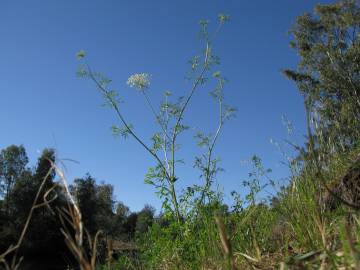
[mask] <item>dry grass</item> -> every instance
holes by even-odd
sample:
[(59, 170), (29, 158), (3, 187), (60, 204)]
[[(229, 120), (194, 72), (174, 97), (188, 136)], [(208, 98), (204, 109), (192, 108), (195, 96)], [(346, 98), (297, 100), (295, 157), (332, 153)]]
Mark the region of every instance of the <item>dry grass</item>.
[[(18, 251), (24, 240), (25, 235), (28, 230), (31, 219), (35, 210), (41, 207), (46, 207), (44, 206), (50, 207), (51, 202), (53, 202), (57, 197), (56, 195), (50, 199), (47, 198), (51, 191), (55, 188), (52, 188), (45, 192), (43, 199), (43, 203), (39, 201), (41, 194), (44, 188), (46, 182), (51, 174), (55, 170), (54, 163), (49, 171), (48, 171), (41, 184), (38, 190), (26, 220), (19, 238), (15, 245), (9, 246), (7, 250), (0, 255), (0, 261), (4, 266), (6, 270), (18, 270), (23, 259), (22, 257), (18, 258)], [(11, 263), (7, 261), (6, 257), (12, 255)]]
[[(60, 229), (65, 238), (65, 242), (77, 261), (81, 270), (95, 270), (96, 265), (97, 245), (98, 239), (101, 231), (97, 232), (93, 240), (83, 225), (81, 213), (69, 190), (69, 187), (65, 177), (61, 169), (52, 161), (48, 160), (51, 164), (51, 167), (44, 178), (40, 185), (22, 230), (20, 236), (15, 245), (9, 246), (7, 250), (0, 254), (0, 263), (4, 266), (6, 270), (18, 270), (24, 257), (18, 257), (18, 251), (22, 244), (35, 210), (42, 207), (46, 207), (54, 214), (58, 214), (62, 226)], [(59, 186), (67, 199), (67, 207), (53, 209), (51, 205), (58, 197), (57, 193), (52, 192)], [(44, 192), (44, 187), (49, 177), (54, 171), (59, 177), (59, 181), (50, 188)], [(91, 251), (89, 257), (85, 250), (84, 239), (84, 233), (85, 231), (88, 246)], [(40, 200), (40, 196), (43, 191), (44, 193), (42, 200)], [(11, 257), (10, 262), (6, 257)], [(49, 198), (51, 194), (53, 194), (51, 198)]]

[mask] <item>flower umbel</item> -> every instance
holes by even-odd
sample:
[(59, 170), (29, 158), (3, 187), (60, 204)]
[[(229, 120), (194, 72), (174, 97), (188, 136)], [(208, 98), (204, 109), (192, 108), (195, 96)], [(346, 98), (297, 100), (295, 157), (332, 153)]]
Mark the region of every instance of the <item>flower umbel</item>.
[(150, 83), (150, 79), (151, 75), (147, 73), (138, 73), (130, 76), (127, 81), (127, 85), (128, 85), (141, 91), (145, 91), (144, 90), (149, 88)]

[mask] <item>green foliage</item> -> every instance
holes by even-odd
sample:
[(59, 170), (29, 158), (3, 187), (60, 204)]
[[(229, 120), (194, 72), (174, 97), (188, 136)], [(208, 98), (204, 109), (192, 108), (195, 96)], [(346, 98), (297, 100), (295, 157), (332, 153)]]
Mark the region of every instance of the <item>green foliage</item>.
[(85, 57), (86, 54), (84, 50), (80, 50), (76, 55), (77, 59), (79, 60)]
[(291, 31), (294, 38), (290, 45), (300, 54), (300, 61), (297, 70), (285, 70), (285, 75), (296, 83), (300, 91), (304, 96), (306, 106), (310, 113), (314, 128), (319, 136), (318, 140), (326, 140), (321, 144), (325, 147), (325, 141), (330, 142), (339, 151), (354, 146), (359, 135), (360, 96), (359, 65), (360, 42), (359, 38), (360, 8), (359, 2), (343, 0), (331, 5), (316, 5), (314, 16), (308, 13), (298, 17), (296, 23)]
[(136, 230), (136, 234), (141, 235), (145, 234), (147, 231), (150, 226), (151, 228), (151, 226), (153, 222), (155, 213), (155, 209), (151, 206), (149, 205), (145, 205), (145, 206), (137, 215)]
[[(138, 242), (142, 245), (141, 256), (144, 269), (158, 269), (160, 265), (169, 269), (200, 269), (204, 259), (214, 256), (213, 258), (219, 257), (219, 253), (220, 249), (217, 236), (217, 230), (212, 217), (205, 213), (206, 210), (210, 214), (210, 209), (205, 209), (202, 215), (203, 219), (197, 219), (193, 221), (187, 220), (181, 225), (177, 224), (174, 220), (168, 219), (166, 225), (162, 225), (160, 220), (153, 225), (146, 235)], [(213, 246), (208, 246), (210, 238)], [(216, 247), (216, 252), (214, 252), (213, 247)]]
[[(194, 137), (199, 147), (206, 151), (194, 159), (194, 167), (200, 170), (200, 178), (204, 180), (204, 185), (195, 185), (187, 187), (179, 197), (183, 219), (183, 223), (176, 223), (172, 216), (164, 215), (165, 221), (156, 221), (138, 243), (141, 247), (141, 266), (145, 269), (215, 269), (225, 266), (223, 254), (224, 250), (219, 241), (219, 232), (214, 220), (215, 213), (222, 212), (227, 231), (222, 233), (228, 234), (239, 269), (274, 268), (282, 267), (290, 269), (336, 269), (341, 267), (356, 268), (359, 263), (359, 231), (358, 214), (350, 214), (355, 222), (349, 226), (346, 218), (349, 214), (349, 209), (342, 205), (335, 211), (329, 212), (324, 205), (323, 197), (326, 190), (324, 183), (333, 181), (332, 187), (336, 187), (337, 183), (332, 179), (339, 179), (359, 155), (359, 98), (358, 61), (360, 52), (358, 39), (360, 6), (354, 1), (340, 1), (336, 4), (316, 6), (315, 15), (306, 14), (299, 17), (291, 32), (295, 38), (292, 44), (301, 57), (297, 71), (286, 70), (285, 74), (297, 83), (299, 90), (303, 95), (307, 112), (308, 128), (307, 141), (304, 147), (288, 142), (297, 152), (297, 156), (293, 158), (286, 157), (290, 173), (288, 186), (281, 187), (276, 196), (265, 201), (263, 193), (278, 189), (273, 179), (269, 177), (271, 170), (264, 167), (260, 158), (256, 155), (251, 158), (252, 169), (247, 180), (243, 181), (242, 192), (235, 191), (231, 193), (234, 203), (231, 207), (232, 212), (221, 207), (223, 194), (210, 188), (217, 174), (222, 169), (217, 165), (220, 159), (213, 157), (212, 146), (218, 135), (198, 131)], [(222, 122), (232, 117), (234, 110), (223, 105), (223, 87), (226, 81), (218, 70), (211, 75), (217, 80), (216, 88), (209, 93), (221, 105), (219, 126), (221, 130)], [(155, 177), (161, 183), (165, 178), (159, 167), (150, 169), (146, 182), (156, 186)], [(187, 78), (192, 79), (201, 65), (201, 57), (196, 56), (190, 60), (191, 69)], [(208, 21), (201, 21), (200, 39), (210, 40)], [(211, 59), (205, 66), (205, 70), (218, 63), (218, 58), (212, 55), (211, 48), (206, 48), (205, 55)], [(160, 186), (160, 196), (163, 200), (165, 210), (169, 200), (167, 186)], [(153, 138), (155, 149), (163, 142), (158, 134)], [(210, 78), (202, 77), (197, 81), (200, 85)], [(228, 21), (228, 17), (219, 15), (220, 22)], [(168, 104), (164, 104), (163, 111), (168, 110)]]
[(28, 162), (28, 158), (26, 154), (25, 149), (22, 145), (20, 146), (12, 145), (2, 150), (0, 154), (0, 194), (8, 198), (8, 196), (17, 180), (23, 174), (26, 169), (26, 166)]

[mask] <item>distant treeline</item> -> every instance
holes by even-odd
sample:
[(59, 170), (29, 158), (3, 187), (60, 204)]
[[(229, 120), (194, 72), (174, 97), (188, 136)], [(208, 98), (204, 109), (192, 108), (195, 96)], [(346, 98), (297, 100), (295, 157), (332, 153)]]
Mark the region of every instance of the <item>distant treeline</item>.
[[(53, 187), (56, 180), (54, 171), (48, 176), (52, 166), (51, 161), (55, 161), (55, 154), (53, 149), (45, 149), (39, 158), (37, 164), (34, 168), (28, 168), (29, 159), (23, 146), (12, 145), (0, 151), (0, 254), (4, 251), (19, 238), (38, 190), (45, 177), (47, 176), (44, 189), (40, 197), (42, 201), (46, 191)], [(80, 209), (84, 226), (91, 236), (95, 235), (97, 231), (102, 230), (102, 242), (99, 255), (100, 259), (106, 249), (104, 239), (114, 239), (125, 242), (132, 242), (135, 236), (144, 233), (153, 222), (155, 209), (147, 204), (140, 212), (130, 212), (129, 207), (122, 203), (114, 200), (113, 185), (98, 182), (88, 173), (84, 178), (76, 178), (70, 186), (70, 190)], [(61, 225), (59, 217), (46, 207), (35, 209), (23, 243), (19, 251), (20, 255), (24, 255), (28, 259), (42, 258), (37, 261), (43, 261), (45, 257), (60, 269), (64, 269), (64, 265), (76, 264), (64, 241), (64, 237), (60, 231)], [(50, 204), (52, 209), (66, 207), (67, 200), (59, 187), (57, 192), (58, 198)]]

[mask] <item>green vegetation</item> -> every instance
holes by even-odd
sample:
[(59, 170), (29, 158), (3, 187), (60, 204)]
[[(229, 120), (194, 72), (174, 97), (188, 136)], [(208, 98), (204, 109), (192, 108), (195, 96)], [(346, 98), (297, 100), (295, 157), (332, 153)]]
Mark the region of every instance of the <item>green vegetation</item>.
[[(296, 83), (304, 99), (307, 123), (306, 141), (303, 147), (289, 141), (296, 154), (286, 160), (289, 170), (288, 184), (279, 188), (270, 177), (271, 170), (264, 167), (258, 155), (251, 158), (252, 169), (241, 190), (231, 192), (233, 205), (224, 204), (224, 196), (213, 183), (222, 170), (215, 152), (217, 141), (223, 130), (224, 124), (234, 116), (235, 109), (225, 104), (224, 89), (226, 81), (219, 69), (219, 57), (214, 54), (213, 44), (221, 34), (221, 29), (230, 18), (222, 13), (218, 18), (219, 25), (214, 33), (208, 33), (208, 21), (201, 21), (200, 38), (204, 45), (202, 53), (192, 58), (187, 76), (191, 86), (185, 98), (175, 99), (169, 91), (165, 92), (157, 112), (149, 96), (151, 74), (144, 73), (131, 75), (126, 84), (139, 91), (154, 116), (158, 129), (148, 144), (128, 121), (121, 108), (122, 100), (111, 86), (111, 80), (93, 69), (86, 61), (85, 51), (80, 51), (77, 56), (81, 62), (78, 75), (93, 81), (109, 107), (115, 112), (120, 124), (111, 128), (115, 134), (134, 139), (156, 162), (144, 177), (145, 183), (154, 187), (163, 204), (161, 214), (155, 216), (155, 209), (147, 205), (139, 213), (131, 213), (128, 207), (113, 199), (112, 185), (98, 184), (90, 174), (68, 186), (58, 166), (54, 164), (56, 159), (53, 150), (45, 149), (35, 169), (27, 169), (28, 158), (23, 146), (10, 146), (0, 152), (0, 180), (2, 195), (0, 202), (0, 250), (5, 252), (0, 258), (7, 269), (15, 269), (20, 256), (25, 256), (24, 266), (29, 254), (41, 256), (62, 253), (67, 259), (63, 265), (84, 270), (105, 269), (339, 269), (360, 269), (360, 135), (360, 6), (358, 2), (344, 0), (334, 4), (316, 6), (315, 13), (300, 15), (290, 32), (293, 38), (291, 45), (301, 58), (297, 70), (283, 70), (284, 74)], [(175, 188), (182, 180), (178, 176), (180, 137), (190, 133), (189, 128), (185, 123), (185, 113), (198, 89), (208, 87), (219, 111), (217, 119), (212, 119), (218, 126), (213, 132), (196, 132), (194, 137), (203, 153), (195, 157), (193, 167), (200, 171), (202, 184), (189, 186), (181, 193)], [(6, 249), (23, 237), (20, 232), (26, 232), (26, 237), (20, 248)], [(277, 190), (277, 195), (266, 198), (261, 194), (270, 188)], [(24, 225), (31, 216), (30, 225)], [(56, 173), (60, 181), (55, 181)]]

